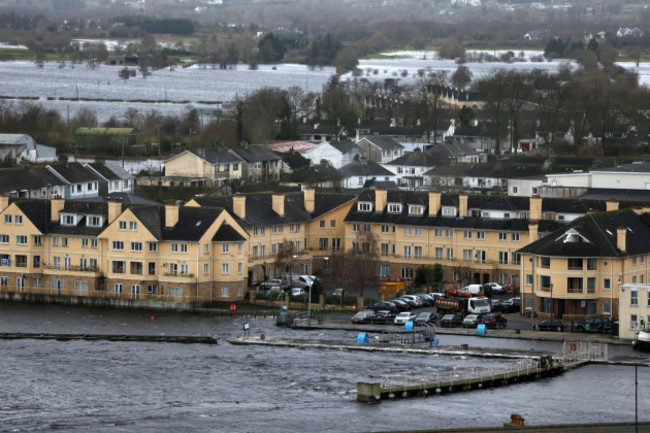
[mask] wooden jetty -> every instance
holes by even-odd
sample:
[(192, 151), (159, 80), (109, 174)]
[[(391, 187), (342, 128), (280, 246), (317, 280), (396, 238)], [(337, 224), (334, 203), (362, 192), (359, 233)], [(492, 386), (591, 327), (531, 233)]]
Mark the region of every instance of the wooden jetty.
[(60, 334), (38, 333), (0, 333), (0, 339), (30, 339), (53, 340), (63, 341), (78, 340), (99, 340), (116, 341), (139, 342), (162, 342), (175, 343), (208, 344), (218, 344), (217, 337), (205, 336), (183, 336), (161, 335), (128, 335), (106, 334)]
[(407, 378), (402, 382), (397, 378), (384, 383), (374, 382), (357, 382), (357, 402), (377, 403), (381, 400), (414, 397), (422, 397), (430, 395), (437, 395), (483, 389), (502, 386), (556, 376), (562, 374), (568, 369), (577, 367), (586, 364), (589, 360), (576, 360), (569, 362), (558, 361), (549, 356), (542, 356), (539, 360), (523, 359), (509, 367), (497, 369), (493, 368), (483, 369), (461, 373), (452, 370), (449, 374), (439, 374), (434, 378), (421, 380), (410, 384)]

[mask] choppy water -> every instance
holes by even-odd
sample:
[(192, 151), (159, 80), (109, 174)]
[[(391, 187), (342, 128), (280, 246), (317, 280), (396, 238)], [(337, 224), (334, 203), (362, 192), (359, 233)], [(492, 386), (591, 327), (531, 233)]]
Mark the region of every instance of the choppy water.
[[(74, 341), (0, 340), (0, 431), (126, 432), (193, 431), (228, 432), (292, 432), (315, 431), (350, 432), (449, 427), (499, 426), (514, 413), (522, 415), (528, 424), (631, 421), (634, 415), (634, 369), (627, 367), (590, 366), (574, 370), (559, 378), (495, 389), (427, 398), (387, 401), (374, 406), (356, 403), (356, 381), (409, 376), (414, 378), (472, 368), (498, 366), (508, 361), (439, 356), (312, 350), (230, 345), (222, 338), (241, 334), (244, 321), (250, 322), (252, 334), (263, 332), (270, 336), (289, 336), (355, 339), (354, 332), (303, 332), (276, 327), (271, 319), (220, 318), (210, 314), (105, 310), (73, 307), (0, 304), (0, 332), (72, 332), (215, 335), (221, 338), (219, 345), (199, 345)], [(639, 419), (650, 420), (650, 370), (639, 369)], [(443, 344), (456, 344), (455, 336), (441, 336)], [(499, 340), (484, 339), (481, 343), (490, 345)]]

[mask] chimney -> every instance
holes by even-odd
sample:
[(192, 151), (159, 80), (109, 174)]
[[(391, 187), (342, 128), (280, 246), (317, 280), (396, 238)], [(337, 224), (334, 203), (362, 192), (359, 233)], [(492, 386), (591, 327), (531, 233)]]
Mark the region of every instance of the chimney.
[(122, 202), (118, 200), (114, 199), (108, 202), (108, 223), (110, 224), (118, 218), (122, 211)]
[(625, 226), (619, 226), (617, 229), (617, 247), (620, 251), (625, 252), (626, 250), (626, 242), (627, 230)]
[(618, 200), (614, 198), (611, 198), (607, 200), (606, 205), (606, 210), (607, 212), (620, 210), (619, 209), (619, 204)]
[(179, 217), (179, 205), (175, 203), (170, 204), (165, 204), (165, 227), (170, 228), (168, 227), (173, 227), (178, 223)]
[(240, 193), (236, 193), (233, 197), (233, 212), (238, 218), (242, 219), (246, 219), (246, 196)]
[(5, 195), (7, 194), (2, 193), (1, 195), (0, 193), (0, 212), (3, 212), (9, 205), (9, 196)]
[(439, 213), (441, 206), (441, 191), (430, 191), (428, 195), (429, 201), (429, 216), (435, 216)]
[(285, 213), (285, 195), (282, 193), (274, 193), (272, 196), (272, 207), (273, 211), (277, 213), (279, 216), (283, 217)]
[(538, 195), (533, 195), (529, 201), (529, 215), (531, 220), (542, 220), (542, 198)]
[(467, 216), (468, 208), (468, 197), (466, 193), (462, 193), (458, 195), (459, 203), (459, 212), (458, 217), (463, 218)]
[(310, 213), (314, 212), (315, 208), (315, 189), (313, 188), (306, 188), (303, 190), (304, 202), (305, 210)]
[(378, 187), (375, 191), (375, 212), (383, 212), (386, 206), (387, 202), (387, 190), (383, 187)]
[(537, 221), (530, 221), (528, 225), (529, 235), (528, 244), (529, 242), (529, 244), (538, 240), (538, 225)]
[(51, 199), (51, 221), (59, 221), (59, 217), (60, 211), (64, 209), (65, 200), (59, 196), (57, 196)]

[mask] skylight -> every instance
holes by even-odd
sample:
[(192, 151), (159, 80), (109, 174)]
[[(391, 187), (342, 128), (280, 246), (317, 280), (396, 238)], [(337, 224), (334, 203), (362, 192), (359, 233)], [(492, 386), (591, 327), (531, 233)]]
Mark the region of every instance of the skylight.
[(583, 242), (590, 243), (590, 241), (582, 235), (575, 229), (571, 228), (558, 238), (557, 237), (556, 242), (562, 240), (563, 243), (576, 243)]

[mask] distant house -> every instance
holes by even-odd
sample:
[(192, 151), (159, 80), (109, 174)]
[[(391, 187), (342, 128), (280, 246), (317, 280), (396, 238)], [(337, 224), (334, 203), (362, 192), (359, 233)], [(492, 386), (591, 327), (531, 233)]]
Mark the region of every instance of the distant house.
[(304, 153), (303, 156), (311, 161), (311, 164), (320, 164), (321, 161), (326, 160), (335, 168), (340, 168), (348, 164), (360, 156), (365, 156), (365, 150), (350, 140), (345, 140), (338, 142), (323, 142), (314, 148)]
[(19, 161), (20, 156), (32, 150), (36, 152), (36, 141), (31, 136), (24, 134), (0, 134), (0, 162), (7, 164), (13, 164)]
[(406, 153), (401, 157), (388, 163), (380, 164), (385, 168), (394, 174), (396, 182), (400, 188), (415, 189), (425, 187), (429, 185), (429, 178), (423, 175), (429, 170), (446, 162), (438, 153), (431, 150), (422, 151), (416, 148), (416, 151)]
[(97, 162), (88, 164), (84, 164), (84, 166), (92, 170), (108, 184), (108, 194), (117, 193), (128, 193), (133, 192), (134, 182), (134, 176), (122, 168), (117, 161), (108, 161), (104, 164)]
[(236, 156), (244, 160), (245, 164), (243, 166), (242, 178), (253, 183), (262, 181), (264, 179), (271, 179), (278, 180), (283, 172), (288, 171), (288, 166), (285, 165), (281, 157), (263, 145), (251, 145), (243, 147), (234, 147), (227, 149), (231, 155)]
[[(202, 148), (195, 153), (191, 151), (185, 151), (172, 157), (165, 161), (165, 176), (160, 179), (152, 179), (166, 186), (174, 186), (178, 185), (189, 186), (202, 186), (217, 187), (222, 185), (226, 180), (243, 178), (245, 160), (225, 149), (213, 150), (206, 150)], [(138, 184), (145, 184), (148, 179), (141, 179)]]
[(395, 182), (396, 178), (395, 174), (391, 171), (372, 161), (361, 160), (351, 162), (340, 169), (343, 179), (343, 187), (349, 189), (358, 189), (363, 188), (378, 181), (381, 182)]
[(323, 163), (315, 165), (303, 167), (293, 170), (291, 173), (283, 174), (280, 179), (280, 185), (295, 187), (301, 187), (305, 186), (323, 188), (341, 188), (342, 175), (341, 172), (324, 161)]
[(47, 165), (46, 168), (59, 179), (65, 183), (65, 189), (62, 198), (69, 199), (78, 199), (107, 194), (107, 186), (106, 181), (93, 170), (76, 162), (67, 162), (51, 165)]
[(125, 54), (117, 56), (108, 59), (105, 63), (108, 65), (113, 65), (120, 66), (118, 65), (127, 66), (133, 66), (138, 65), (139, 61), (138, 55), (134, 54)]
[(375, 135), (373, 136), (367, 136), (357, 141), (357, 145), (365, 150), (365, 153), (368, 160), (379, 163), (387, 163), (402, 156), (404, 152), (404, 146), (393, 138)]
[(50, 199), (56, 196), (63, 196), (67, 187), (67, 183), (56, 176), (43, 166), (34, 166), (30, 167), (15, 167), (0, 170), (0, 193), (13, 197), (20, 197), (46, 199)]
[(316, 123), (314, 124), (303, 123), (303, 124), (298, 125), (298, 134), (302, 140), (311, 141), (333, 141), (339, 140), (347, 136), (347, 131), (343, 127), (336, 125)]
[(640, 28), (636, 27), (621, 27), (617, 32), (617, 37), (642, 37), (644, 33), (643, 32)]

